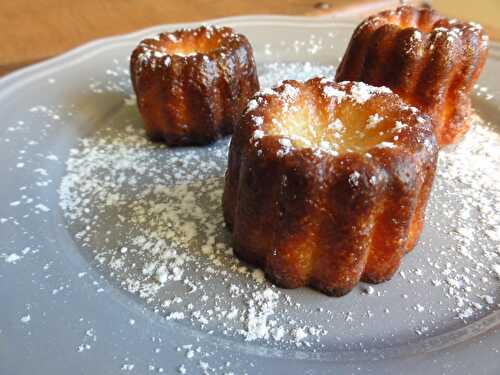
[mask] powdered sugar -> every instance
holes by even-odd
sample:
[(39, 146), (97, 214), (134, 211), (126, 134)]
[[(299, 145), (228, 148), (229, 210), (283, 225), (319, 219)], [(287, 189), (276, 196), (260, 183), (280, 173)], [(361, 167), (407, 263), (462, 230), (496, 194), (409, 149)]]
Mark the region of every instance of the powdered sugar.
[(500, 279), (500, 264), (493, 264), (492, 267), (492, 271), (493, 269), (494, 273), (496, 273), (497, 278)]
[(359, 184), (359, 179), (361, 175), (360, 174), (358, 171), (355, 171), (350, 174), (348, 180), (349, 178), (349, 183), (353, 186), (358, 186)]
[(20, 260), (23, 258), (23, 257), (15, 253), (12, 253), (8, 255), (3, 255), (4, 259), (5, 262), (8, 263), (15, 264)]
[(289, 84), (284, 84), (283, 87), (282, 95), (289, 101), (290, 100), (295, 100), (297, 97), (299, 93), (299, 90), (291, 85)]
[(368, 129), (372, 129), (377, 127), (378, 125), (384, 118), (377, 113), (374, 114), (369, 116), (367, 120), (366, 128)]
[(379, 87), (375, 87), (370, 85), (368, 85), (362, 82), (356, 82), (351, 89), (351, 96), (354, 101), (359, 104), (362, 104), (369, 100), (373, 95), (382, 94), (389, 94), (393, 92), (388, 88), (383, 86)]
[(258, 103), (257, 100), (253, 99), (249, 101), (247, 105), (246, 112), (249, 112), (254, 110), (258, 107)]
[(408, 127), (408, 125), (400, 121), (396, 121), (393, 130), (397, 132), (399, 132), (403, 129)]
[(331, 98), (333, 97), (335, 98), (342, 99), (344, 98), (346, 94), (345, 92), (334, 88), (330, 86), (325, 86), (323, 90), (324, 95)]
[(380, 143), (376, 145), (376, 147), (381, 148), (394, 148), (397, 146), (394, 143), (390, 142), (383, 141), (385, 142), (380, 142)]
[(248, 306), (247, 329), (242, 332), (245, 337), (245, 340), (250, 341), (257, 339), (268, 339), (270, 336), (270, 328), (268, 325), (268, 318), (273, 315), (278, 299), (278, 294), (271, 289), (267, 288), (266, 290), (253, 293), (252, 297), (248, 302)]

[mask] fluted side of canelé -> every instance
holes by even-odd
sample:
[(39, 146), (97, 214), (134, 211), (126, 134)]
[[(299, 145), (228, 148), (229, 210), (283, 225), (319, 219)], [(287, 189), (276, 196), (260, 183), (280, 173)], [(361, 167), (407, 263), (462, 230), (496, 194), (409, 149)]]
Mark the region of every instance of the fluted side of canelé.
[[(413, 108), (404, 105), (395, 94), (382, 94), (364, 104), (375, 110), (380, 109), (382, 116), (393, 117), (408, 125), (396, 131), (397, 147), (373, 147), (365, 154), (350, 152), (337, 155), (318, 151), (313, 147), (284, 149), (282, 138), (276, 135), (263, 135), (265, 124), (275, 120), (276, 108), (284, 104), (279, 99), (284, 90), (282, 85), (271, 93), (258, 95), (252, 101), (254, 105), (246, 112), (231, 141), (223, 201), (225, 221), (232, 231), (234, 252), (240, 258), (263, 269), (270, 280), (283, 287), (294, 288), (308, 285), (329, 295), (341, 296), (349, 292), (360, 281), (379, 282), (389, 279), (397, 269), (404, 254), (414, 246), (422, 229), (424, 213), (436, 166), (437, 146), (430, 119)], [(326, 87), (349, 92), (351, 84), (341, 85), (314, 78), (303, 85), (293, 80), (284, 82), (300, 91), (307, 87), (318, 92), (317, 106), (331, 110), (338, 104), (321, 94)], [(297, 103), (288, 105), (288, 110), (293, 111), (303, 103), (299, 98)], [(359, 104), (352, 104), (354, 112)]]
[(409, 103), (429, 114), (433, 119), (438, 143), (442, 146), (454, 143), (468, 131), (471, 106), (469, 95), (485, 63), (488, 47), (488, 37), (479, 25), (446, 19), (433, 10), (426, 8), (419, 9), (409, 6), (402, 6), (393, 11), (386, 11), (370, 17), (361, 23), (354, 32), (350, 42), (336, 73), (336, 81), (350, 80), (361, 81), (375, 86), (382, 85), (389, 87)]
[[(251, 45), (243, 35), (234, 33), (229, 27), (213, 28), (200, 27), (194, 30), (184, 30), (160, 34), (157, 38), (143, 40), (132, 53), (130, 65), (132, 82), (137, 98), (139, 110), (144, 121), (146, 132), (152, 139), (162, 141), (170, 145), (193, 145), (206, 144), (232, 133), (234, 125), (238, 122), (242, 112), (248, 100), (259, 88), (257, 73)], [(178, 54), (179, 50), (186, 53)]]

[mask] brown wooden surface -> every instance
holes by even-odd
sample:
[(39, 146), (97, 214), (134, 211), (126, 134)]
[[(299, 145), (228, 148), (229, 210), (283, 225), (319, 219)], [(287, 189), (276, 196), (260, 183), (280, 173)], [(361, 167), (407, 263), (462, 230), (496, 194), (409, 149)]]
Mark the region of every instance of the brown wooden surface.
[[(197, 21), (228, 16), (254, 14), (274, 14), (324, 16), (341, 17), (355, 19), (384, 8), (396, 5), (398, 0), (326, 0), (322, 2), (315, 0), (167, 0), (87, 0), (75, 1), (53, 0), (0, 0), (0, 75), (58, 54), (96, 38), (120, 34), (159, 24), (180, 22)], [(497, 28), (500, 23), (500, 0), (476, 0), (472, 8), (470, 0), (433, 0), (433, 5), (447, 15), (473, 20), (483, 23), (493, 37), (500, 39), (500, 33)]]

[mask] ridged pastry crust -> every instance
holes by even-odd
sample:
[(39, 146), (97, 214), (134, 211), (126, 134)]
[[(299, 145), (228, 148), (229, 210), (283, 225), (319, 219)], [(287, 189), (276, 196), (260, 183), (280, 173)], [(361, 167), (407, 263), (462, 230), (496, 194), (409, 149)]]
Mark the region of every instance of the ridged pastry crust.
[(278, 87), (258, 93), (251, 101), (231, 141), (223, 201), (225, 221), (232, 231), (234, 251), (239, 258), (262, 268), (270, 279), (280, 286), (294, 288), (308, 285), (329, 295), (339, 296), (347, 293), (361, 280), (377, 283), (389, 279), (397, 269), (404, 254), (413, 248), (422, 230), (425, 209), (434, 176), (438, 148), (429, 117), (418, 110), (403, 103), (399, 97), (388, 89), (349, 82), (337, 83), (324, 79), (316, 78), (305, 82), (285, 81)]
[(336, 73), (336, 81), (351, 80), (360, 81), (377, 86), (387, 86), (400, 95), (403, 99), (427, 113), (433, 118), (438, 143), (442, 146), (454, 143), (464, 135), (469, 128), (469, 120), (471, 109), (469, 94), (481, 71), (485, 62), (488, 48), (488, 38), (479, 24), (446, 19), (432, 9), (403, 6), (393, 11), (385, 11), (368, 18), (357, 27)]
[(259, 88), (256, 68), (252, 48), (245, 36), (234, 33), (232, 29), (227, 27), (203, 27), (196, 29), (185, 29), (173, 32), (163, 33), (154, 38), (143, 40), (133, 52), (130, 61), (131, 78), (147, 134), (153, 139), (163, 141), (170, 145), (193, 145), (210, 143), (223, 136), (231, 133), (249, 99)]

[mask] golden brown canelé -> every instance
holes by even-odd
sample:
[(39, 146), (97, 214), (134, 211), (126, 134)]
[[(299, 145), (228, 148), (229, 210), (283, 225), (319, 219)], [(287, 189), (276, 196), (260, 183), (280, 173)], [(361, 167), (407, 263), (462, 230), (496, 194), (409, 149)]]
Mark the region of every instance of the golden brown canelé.
[(376, 283), (389, 279), (397, 269), (403, 255), (414, 247), (423, 227), (425, 209), (434, 176), (438, 149), (430, 118), (415, 108), (407, 105), (386, 87), (374, 87), (358, 82), (335, 83), (324, 78), (316, 78), (305, 82), (285, 81), (278, 87), (260, 92), (249, 102), (247, 109), (231, 140), (223, 201), (225, 222), (232, 231), (234, 252), (241, 259), (262, 268), (270, 280), (283, 287), (294, 288), (308, 285), (329, 295), (341, 296), (349, 292), (360, 280)]
[(385, 11), (368, 18), (360, 24), (354, 32), (348, 47), (337, 70), (336, 81), (362, 81), (371, 85), (389, 87), (406, 101), (430, 115), (433, 120), (438, 143), (443, 146), (456, 142), (468, 131), (471, 106), (469, 94), (481, 71), (485, 62), (488, 48), (488, 38), (480, 25), (446, 19), (432, 9), (403, 6), (393, 11)]
[(132, 53), (130, 64), (131, 78), (139, 109), (145, 125), (146, 133), (154, 140), (163, 141), (169, 145), (198, 145), (210, 143), (232, 132), (247, 102), (259, 88), (257, 73), (252, 48), (245, 36), (236, 33), (229, 27), (202, 27), (195, 29), (186, 29), (159, 34), (157, 37), (143, 40)]

